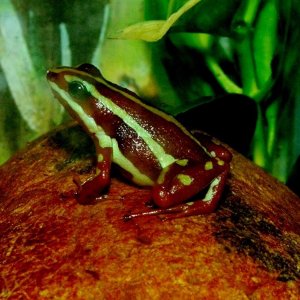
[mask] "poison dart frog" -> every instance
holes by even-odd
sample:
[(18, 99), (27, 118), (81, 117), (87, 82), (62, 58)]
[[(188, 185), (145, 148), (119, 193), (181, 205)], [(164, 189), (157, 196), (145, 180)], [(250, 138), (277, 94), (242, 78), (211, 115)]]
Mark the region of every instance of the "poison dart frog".
[[(97, 163), (96, 172), (94, 176), (81, 184), (77, 193), (78, 201), (84, 203), (101, 196), (110, 183), (110, 175), (112, 162), (120, 167), (122, 174), (129, 180), (138, 185), (152, 187), (152, 200), (155, 205), (154, 209), (127, 214), (126, 219), (128, 220), (139, 216), (169, 214), (174, 217), (179, 217), (209, 213), (215, 210), (225, 185), (229, 172), (232, 155), (226, 148), (214, 142), (206, 136), (197, 139), (173, 117), (155, 108), (144, 103), (136, 94), (105, 79), (97, 68), (90, 64), (83, 64), (75, 68), (67, 67), (59, 67), (48, 71), (47, 78), (53, 93), (69, 113), (86, 131), (94, 141), (97, 157)], [(204, 194), (201, 200), (195, 200), (200, 191)]]

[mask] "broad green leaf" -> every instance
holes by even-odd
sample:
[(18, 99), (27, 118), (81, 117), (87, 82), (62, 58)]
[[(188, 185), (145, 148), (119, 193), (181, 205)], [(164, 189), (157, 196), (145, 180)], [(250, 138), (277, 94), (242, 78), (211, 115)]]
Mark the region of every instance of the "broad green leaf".
[[(151, 74), (151, 55), (150, 50), (147, 44), (140, 41), (120, 40), (105, 38), (106, 34), (111, 35), (110, 33), (115, 31), (119, 28), (125, 27), (129, 24), (138, 22), (143, 20), (143, 10), (144, 12), (143, 0), (131, 0), (129, 6), (127, 2), (121, 0), (116, 0), (106, 7), (106, 21), (104, 22), (105, 28), (103, 28), (102, 36), (99, 37), (98, 44), (93, 56), (93, 61), (96, 65), (100, 66), (103, 73), (106, 78), (116, 83), (123, 84), (126, 78), (133, 78), (139, 81), (138, 86), (143, 88), (147, 86), (150, 74)], [(134, 6), (139, 8), (136, 13), (131, 13)]]
[(11, 93), (18, 109), (22, 117), (28, 125), (30, 129), (39, 134), (43, 133), (49, 130), (53, 115), (52, 114), (54, 110), (57, 112), (58, 104), (54, 102), (47, 85), (46, 80), (38, 75), (33, 65), (26, 41), (24, 38), (20, 22), (12, 5), (9, 0), (2, 0), (0, 10), (0, 26), (1, 30), (0, 37), (0, 62), (8, 84)]
[[(162, 63), (162, 59), (166, 53), (163, 43), (158, 43), (152, 44), (139, 40), (111, 39), (112, 33), (131, 24), (137, 23), (144, 19), (144, 0), (131, 0), (129, 6), (127, 2), (120, 0), (114, 0), (109, 7), (110, 16), (107, 29), (109, 38), (103, 40), (103, 45), (99, 40), (99, 52), (94, 57), (94, 62), (100, 66), (105, 77), (111, 81), (133, 90), (143, 98), (151, 101), (153, 105), (169, 110), (169, 107), (174, 107), (179, 105), (179, 99), (170, 82), (167, 71)], [(132, 12), (134, 8), (135, 13)]]
[(177, 11), (171, 14), (167, 20), (156, 20), (141, 22), (127, 27), (123, 29), (119, 32), (112, 36), (113, 38), (124, 39), (135, 39), (142, 40), (150, 42), (155, 42), (162, 38), (175, 23), (180, 17), (197, 4), (202, 0), (189, 0)]

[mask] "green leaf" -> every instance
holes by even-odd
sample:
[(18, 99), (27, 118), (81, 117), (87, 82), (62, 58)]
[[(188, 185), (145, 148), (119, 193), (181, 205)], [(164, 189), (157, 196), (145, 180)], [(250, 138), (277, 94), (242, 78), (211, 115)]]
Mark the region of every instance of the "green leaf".
[(175, 12), (171, 14), (167, 20), (156, 20), (141, 22), (127, 27), (118, 32), (110, 37), (121, 39), (135, 39), (142, 40), (150, 42), (154, 42), (157, 41), (163, 37), (180, 17), (197, 4), (202, 0), (189, 0), (179, 9)]
[(36, 136), (32, 130), (30, 130), (23, 119), (22, 119), (13, 99), (12, 99), (5, 81), (4, 75), (0, 67), (0, 104), (1, 102), (0, 111), (0, 165), (4, 162), (17, 150), (24, 146), (28, 141), (33, 139)]
[[(26, 41), (24, 38), (21, 24), (15, 11), (9, 0), (4, 0), (1, 2), (0, 17), (0, 62), (8, 85), (17, 107), (22, 117), (28, 125), (30, 129), (39, 134), (44, 133), (49, 130), (53, 115), (54, 109), (57, 113), (59, 105), (55, 102), (50, 94), (45, 78), (38, 75), (34, 67)], [(57, 115), (53, 118), (60, 118)]]
[[(99, 53), (99, 57), (95, 56), (94, 60), (101, 68), (104, 75), (107, 79), (132, 90), (144, 99), (148, 100), (153, 105), (169, 111), (170, 107), (176, 107), (180, 105), (178, 97), (172, 86), (165, 68), (162, 61), (167, 52), (165, 48), (164, 42), (151, 43), (146, 43), (140, 40), (127, 40), (106, 38)], [(107, 31), (109, 37), (120, 28), (123, 28), (131, 24), (137, 23), (144, 19), (144, 0), (131, 0), (130, 5), (122, 0), (115, 0), (110, 8), (111, 13)], [(133, 8), (138, 7), (137, 13), (132, 13)]]

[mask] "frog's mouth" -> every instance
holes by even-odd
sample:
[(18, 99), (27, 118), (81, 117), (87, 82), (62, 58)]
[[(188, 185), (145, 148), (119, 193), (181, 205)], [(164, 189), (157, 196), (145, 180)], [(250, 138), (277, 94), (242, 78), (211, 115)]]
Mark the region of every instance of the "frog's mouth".
[(67, 83), (64, 78), (64, 76), (65, 72), (63, 72), (63, 68), (59, 68), (55, 69), (51, 69), (47, 71), (47, 79), (51, 86), (52, 88), (52, 83), (58, 86), (60, 89), (67, 90)]

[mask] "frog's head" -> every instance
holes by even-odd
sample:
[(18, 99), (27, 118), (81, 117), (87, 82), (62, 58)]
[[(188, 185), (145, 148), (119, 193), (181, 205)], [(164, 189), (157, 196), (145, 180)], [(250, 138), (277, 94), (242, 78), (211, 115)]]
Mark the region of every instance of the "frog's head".
[(75, 68), (67, 67), (60, 67), (47, 71), (47, 79), (55, 96), (72, 116), (77, 120), (85, 120), (84, 116), (93, 116), (94, 107), (96, 102), (95, 91), (97, 83), (105, 81), (104, 80), (99, 70), (94, 66), (90, 64), (83, 64)]

